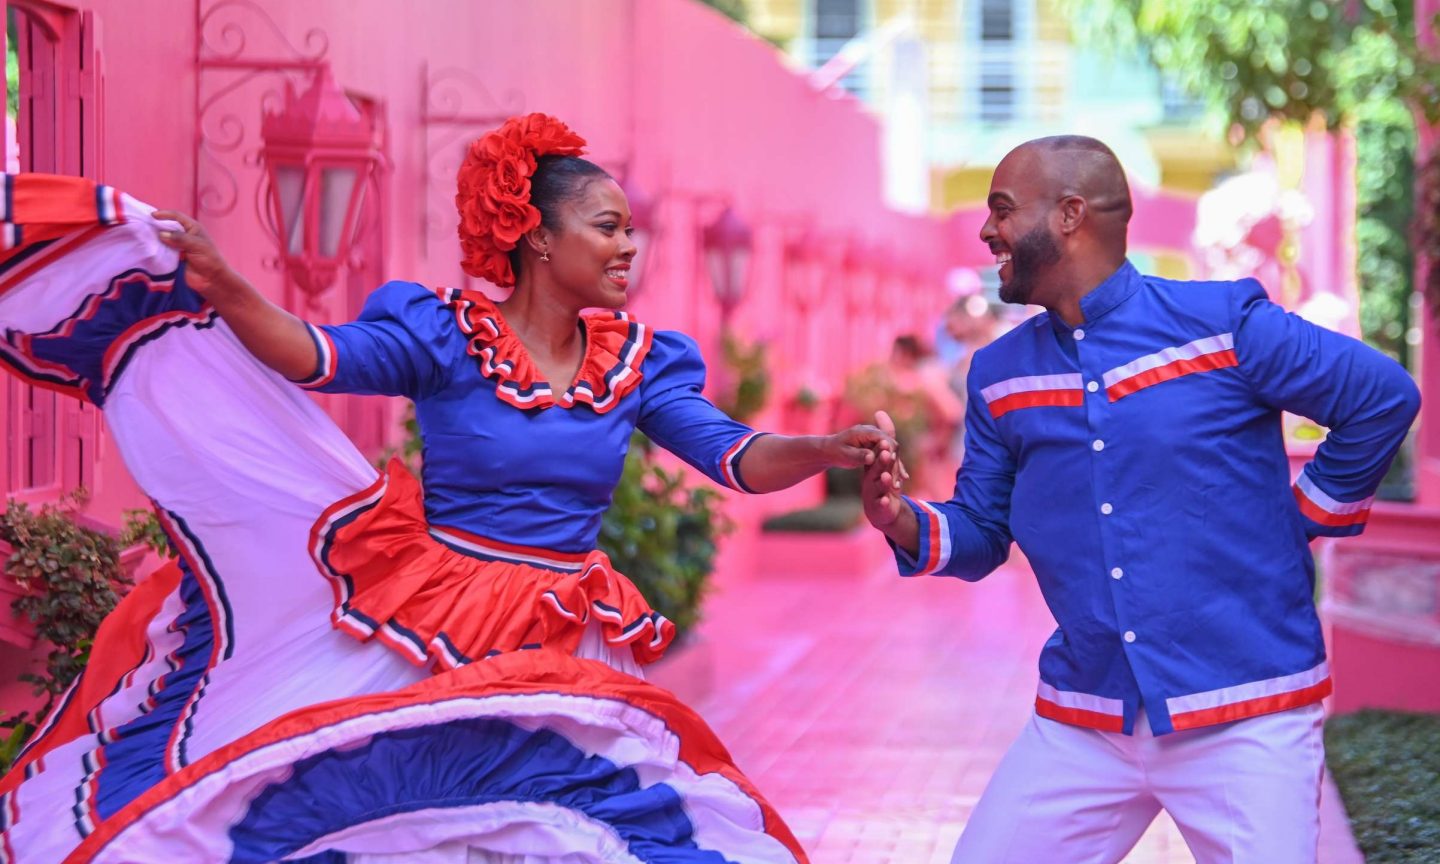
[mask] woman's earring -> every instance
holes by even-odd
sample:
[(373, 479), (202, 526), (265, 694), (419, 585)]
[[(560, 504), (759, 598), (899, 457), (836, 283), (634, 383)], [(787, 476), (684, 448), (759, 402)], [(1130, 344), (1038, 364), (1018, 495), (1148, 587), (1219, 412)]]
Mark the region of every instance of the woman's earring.
[(544, 262), (549, 262), (550, 258), (548, 252), (542, 252), (542, 254), (539, 259)]

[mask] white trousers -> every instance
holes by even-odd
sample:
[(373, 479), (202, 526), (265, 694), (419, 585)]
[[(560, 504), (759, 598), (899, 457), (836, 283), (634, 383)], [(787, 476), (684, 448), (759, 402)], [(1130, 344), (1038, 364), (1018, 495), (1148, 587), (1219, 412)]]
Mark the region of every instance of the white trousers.
[(1315, 864), (1319, 837), (1319, 800), (1323, 771), (1322, 706), (1318, 703), (1288, 711), (1154, 737), (1142, 712), (1132, 736), (1071, 726), (1036, 716), (1025, 727), (1000, 764), (977, 805), (953, 855), (952, 864), (1115, 864), (1131, 850), (1162, 807), (1174, 820), (1199, 864)]

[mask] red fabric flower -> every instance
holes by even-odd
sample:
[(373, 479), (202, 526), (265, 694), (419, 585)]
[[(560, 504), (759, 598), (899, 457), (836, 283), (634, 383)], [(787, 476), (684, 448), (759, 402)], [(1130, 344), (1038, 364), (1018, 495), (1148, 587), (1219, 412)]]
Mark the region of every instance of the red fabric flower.
[(456, 201), (464, 272), (506, 288), (516, 284), (508, 254), (525, 234), (541, 223), (541, 213), (530, 203), (531, 181), (539, 157), (549, 155), (581, 156), (586, 142), (558, 119), (539, 113), (515, 117), (473, 142), (459, 171)]

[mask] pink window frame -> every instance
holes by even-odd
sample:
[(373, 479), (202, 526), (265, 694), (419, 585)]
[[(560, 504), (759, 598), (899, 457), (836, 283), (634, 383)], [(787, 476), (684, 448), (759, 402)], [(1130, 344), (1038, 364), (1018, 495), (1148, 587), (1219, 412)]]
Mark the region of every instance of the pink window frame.
[[(21, 169), (102, 179), (103, 86), (98, 45), (98, 22), (91, 12), (45, 0), (0, 0), (7, 24), (11, 8), (24, 13), (18, 46), (21, 55), (20, 105), (16, 120)], [(6, 378), (0, 388), (0, 412), (6, 447), (0, 463), (0, 482), (7, 496), (34, 503), (53, 500), (75, 487), (94, 485), (101, 436), (99, 413), (91, 406)], [(0, 137), (0, 164), (8, 164), (9, 134)], [(0, 32), (0, 46), (7, 37), (8, 27)]]

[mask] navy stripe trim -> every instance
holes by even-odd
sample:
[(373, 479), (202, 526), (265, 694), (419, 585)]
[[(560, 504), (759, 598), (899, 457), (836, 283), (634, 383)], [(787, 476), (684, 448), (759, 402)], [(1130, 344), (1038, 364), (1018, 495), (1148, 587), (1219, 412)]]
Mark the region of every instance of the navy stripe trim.
[(731, 460), (732, 471), (737, 486), (744, 492), (750, 494), (758, 494), (744, 481), (741, 470), (741, 464), (742, 458), (754, 444), (762, 438), (773, 433), (761, 432), (754, 435), (741, 448)]

